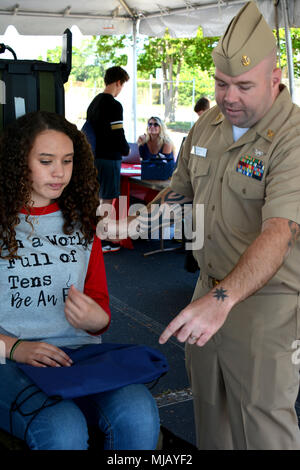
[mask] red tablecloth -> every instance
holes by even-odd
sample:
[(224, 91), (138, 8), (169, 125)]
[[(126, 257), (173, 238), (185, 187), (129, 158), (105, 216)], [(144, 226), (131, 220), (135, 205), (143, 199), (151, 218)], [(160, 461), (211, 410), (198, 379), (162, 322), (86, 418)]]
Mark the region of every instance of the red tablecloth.
[(140, 176), (141, 174), (141, 164), (134, 164), (126, 163), (122, 163), (121, 166), (121, 176), (128, 176), (126, 177), (133, 176)]
[[(155, 190), (141, 186), (136, 182), (129, 181), (129, 177), (134, 176), (141, 176), (141, 164), (136, 164), (122, 163), (121, 168), (121, 179), (120, 196), (126, 196), (126, 204), (119, 204), (119, 199), (114, 199), (114, 204), (116, 215), (117, 220), (127, 217), (129, 208), (130, 200), (130, 196), (134, 196), (140, 199), (146, 203), (150, 203), (157, 194), (159, 190)], [(128, 238), (120, 241), (120, 245), (126, 248), (133, 249), (132, 239)]]
[[(114, 205), (116, 212), (116, 216), (117, 220), (122, 218), (126, 218), (128, 213), (130, 198), (130, 189), (129, 176), (140, 176), (141, 172), (141, 164), (132, 164), (122, 163), (121, 168), (121, 181), (120, 196), (127, 196), (127, 208), (124, 208), (124, 206), (120, 207), (119, 203), (119, 199), (114, 199)], [(120, 240), (120, 245), (126, 248), (133, 249), (133, 245), (131, 239), (127, 237), (127, 239)]]

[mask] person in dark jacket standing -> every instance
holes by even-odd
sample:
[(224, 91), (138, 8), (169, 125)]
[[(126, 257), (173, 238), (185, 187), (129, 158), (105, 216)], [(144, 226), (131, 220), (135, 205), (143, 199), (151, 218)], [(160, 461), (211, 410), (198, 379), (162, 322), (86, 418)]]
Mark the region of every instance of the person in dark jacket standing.
[[(113, 199), (118, 197), (120, 193), (120, 175), (122, 156), (129, 154), (130, 148), (125, 136), (123, 125), (123, 108), (120, 102), (115, 99), (119, 94), (123, 88), (124, 84), (129, 80), (129, 75), (124, 69), (118, 66), (114, 66), (106, 70), (104, 78), (105, 86), (104, 91), (96, 96), (88, 107), (87, 114), (87, 119), (90, 123), (96, 135), (95, 164), (98, 171), (98, 180), (100, 184), (100, 204), (112, 205)], [(103, 245), (103, 252), (111, 252), (120, 250), (119, 245), (106, 241)]]

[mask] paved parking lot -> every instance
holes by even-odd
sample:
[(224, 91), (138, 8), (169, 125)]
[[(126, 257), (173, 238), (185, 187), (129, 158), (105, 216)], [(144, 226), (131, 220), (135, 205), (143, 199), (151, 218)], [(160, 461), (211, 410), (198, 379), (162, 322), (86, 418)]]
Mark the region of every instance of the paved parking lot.
[[(103, 341), (145, 344), (158, 349), (165, 354), (170, 368), (168, 373), (162, 377), (151, 391), (157, 400), (161, 419), (161, 425), (184, 442), (195, 445), (195, 438), (192, 397), (185, 369), (184, 354), (184, 345), (178, 342), (175, 338), (171, 338), (166, 345), (158, 345), (158, 339), (160, 334), (171, 319), (190, 301), (195, 283), (198, 275), (189, 273), (184, 269), (185, 254), (179, 250), (144, 257), (143, 253), (154, 249), (159, 242), (134, 241), (135, 249), (131, 250), (122, 249), (118, 252), (104, 255), (112, 313), (112, 322), (110, 328), (104, 335)], [(166, 242), (170, 245), (177, 242)]]

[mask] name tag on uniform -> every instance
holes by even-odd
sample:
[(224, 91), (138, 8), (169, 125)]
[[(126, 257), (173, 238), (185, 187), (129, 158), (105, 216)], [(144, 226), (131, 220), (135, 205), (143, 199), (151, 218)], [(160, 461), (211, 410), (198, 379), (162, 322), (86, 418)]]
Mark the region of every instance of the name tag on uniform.
[(196, 146), (193, 146), (192, 149), (192, 153), (200, 157), (204, 157), (205, 158), (207, 153), (207, 149), (205, 148), (200, 147)]

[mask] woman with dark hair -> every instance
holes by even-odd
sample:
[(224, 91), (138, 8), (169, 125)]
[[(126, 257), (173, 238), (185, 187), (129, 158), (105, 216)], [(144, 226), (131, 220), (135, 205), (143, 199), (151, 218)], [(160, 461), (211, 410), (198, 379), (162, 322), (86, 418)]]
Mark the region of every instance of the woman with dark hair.
[[(57, 114), (39, 111), (21, 117), (3, 131), (0, 141), (0, 287), (2, 307), (0, 311), (0, 340), (5, 350), (5, 364), (0, 366), (0, 427), (25, 440), (30, 449), (88, 449), (88, 425), (95, 425), (104, 432), (104, 449), (155, 449), (159, 430), (158, 412), (153, 397), (144, 385), (131, 385), (112, 391), (72, 400), (55, 400), (44, 393), (17, 367), (17, 362), (37, 367), (69, 367), (73, 362), (63, 348), (85, 348), (101, 342), (101, 334), (108, 328), (110, 321), (109, 301), (100, 239), (95, 236), (99, 186), (97, 182), (92, 153), (84, 135), (63, 117)], [(15, 402), (19, 394), (21, 402), (17, 408)]]

